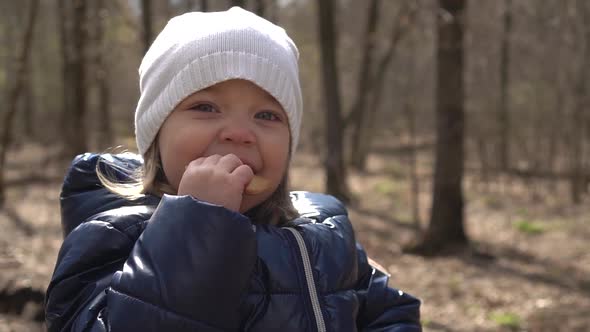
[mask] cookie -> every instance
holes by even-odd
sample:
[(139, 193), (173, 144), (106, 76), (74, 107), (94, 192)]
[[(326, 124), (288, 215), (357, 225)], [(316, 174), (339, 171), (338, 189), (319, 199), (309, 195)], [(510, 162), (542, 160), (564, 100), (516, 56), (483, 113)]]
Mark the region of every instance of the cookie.
[(267, 190), (270, 185), (270, 181), (260, 176), (255, 175), (245, 189), (244, 193), (250, 195), (255, 195), (261, 193), (266, 190)]

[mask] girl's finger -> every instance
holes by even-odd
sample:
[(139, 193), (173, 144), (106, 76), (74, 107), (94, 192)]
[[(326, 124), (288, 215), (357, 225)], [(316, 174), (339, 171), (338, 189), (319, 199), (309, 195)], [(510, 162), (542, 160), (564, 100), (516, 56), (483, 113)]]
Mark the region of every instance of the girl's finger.
[(199, 158), (198, 158), (193, 161), (194, 165), (198, 166), (199, 165), (200, 165), (205, 161), (206, 157), (201, 157)]
[(252, 179), (254, 176), (254, 174), (252, 170), (248, 165), (243, 164), (235, 168), (231, 174), (231, 175), (245, 187)]
[(198, 166), (202, 164), (206, 158), (205, 157), (201, 157), (196, 159), (189, 162), (190, 163), (185, 166), (185, 171), (187, 167), (188, 169), (188, 166)]
[(238, 167), (242, 165), (243, 165), (243, 163), (236, 155), (232, 154), (228, 154), (223, 156), (218, 160), (217, 167), (229, 173), (231, 173)]
[(216, 154), (207, 157), (206, 156), (201, 165), (209, 165), (213, 166), (217, 165), (219, 161), (222, 157), (221, 155)]

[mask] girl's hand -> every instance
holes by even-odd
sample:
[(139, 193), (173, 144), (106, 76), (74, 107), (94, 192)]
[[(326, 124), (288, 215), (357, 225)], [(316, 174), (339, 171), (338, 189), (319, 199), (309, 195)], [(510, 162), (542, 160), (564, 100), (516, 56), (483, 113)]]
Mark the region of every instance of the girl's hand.
[(192, 161), (187, 166), (179, 184), (178, 195), (190, 195), (200, 200), (226, 207), (228, 209), (238, 212), (241, 204), (245, 186), (251, 181), (254, 176), (252, 169), (247, 165), (243, 164), (241, 160), (234, 154), (229, 154), (224, 156), (218, 155), (213, 155), (206, 157), (202, 157)]

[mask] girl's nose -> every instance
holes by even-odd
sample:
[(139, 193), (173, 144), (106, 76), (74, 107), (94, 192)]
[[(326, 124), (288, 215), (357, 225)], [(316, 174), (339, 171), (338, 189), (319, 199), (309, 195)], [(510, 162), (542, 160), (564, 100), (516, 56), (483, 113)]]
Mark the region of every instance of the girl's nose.
[(220, 133), (220, 139), (224, 142), (231, 142), (237, 144), (244, 144), (248, 145), (252, 144), (256, 142), (256, 136), (251, 128), (248, 127), (247, 123), (240, 121), (234, 121), (234, 122), (226, 124), (222, 129)]

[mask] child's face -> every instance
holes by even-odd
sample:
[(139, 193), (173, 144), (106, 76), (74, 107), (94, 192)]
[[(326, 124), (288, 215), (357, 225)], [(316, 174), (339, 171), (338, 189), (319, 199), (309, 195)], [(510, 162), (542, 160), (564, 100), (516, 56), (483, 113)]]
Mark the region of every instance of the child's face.
[(289, 157), (290, 135), (287, 115), (281, 106), (273, 97), (253, 83), (245, 80), (229, 80), (199, 91), (184, 99), (167, 118), (160, 129), (158, 141), (164, 172), (170, 184), (177, 191), (186, 166), (195, 159), (217, 154), (224, 155), (232, 153), (239, 157), (242, 162), (250, 166), (255, 174), (269, 180), (270, 185), (268, 189), (257, 195), (244, 195), (239, 212), (245, 212), (266, 200), (276, 189), (285, 174)]

